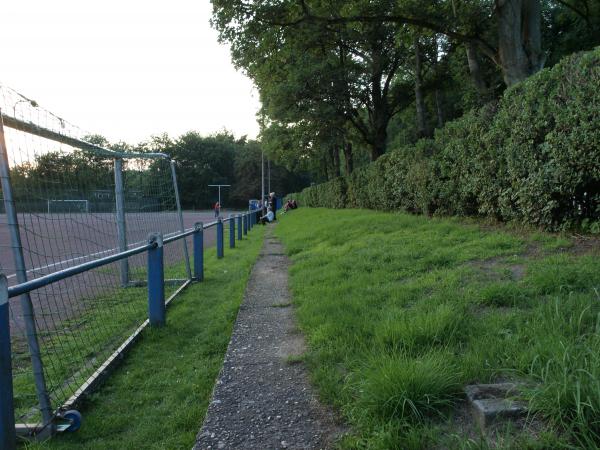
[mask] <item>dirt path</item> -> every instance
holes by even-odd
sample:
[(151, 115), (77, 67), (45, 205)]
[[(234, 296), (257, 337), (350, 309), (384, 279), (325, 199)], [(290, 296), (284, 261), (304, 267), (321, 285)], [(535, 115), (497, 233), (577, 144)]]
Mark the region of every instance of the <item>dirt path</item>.
[(293, 358), (304, 352), (304, 340), (295, 325), (288, 289), (288, 260), (279, 241), (272, 236), (272, 228), (267, 235), (261, 254), (253, 269), (237, 319), (221, 372), (203, 425), (198, 435), (194, 449), (326, 449), (342, 431), (335, 421), (334, 415), (319, 404), (309, 383), (304, 365)]

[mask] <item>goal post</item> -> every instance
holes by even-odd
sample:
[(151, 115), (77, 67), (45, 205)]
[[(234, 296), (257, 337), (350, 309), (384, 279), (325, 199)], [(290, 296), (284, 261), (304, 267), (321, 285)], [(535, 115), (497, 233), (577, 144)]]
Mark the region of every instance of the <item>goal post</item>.
[(58, 213), (89, 213), (89, 200), (77, 199), (47, 199), (47, 214)]

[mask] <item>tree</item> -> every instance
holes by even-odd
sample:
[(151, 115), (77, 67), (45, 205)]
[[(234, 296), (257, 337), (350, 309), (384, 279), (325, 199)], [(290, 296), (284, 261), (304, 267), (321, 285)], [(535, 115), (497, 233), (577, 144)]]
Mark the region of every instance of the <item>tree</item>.
[[(243, 2), (214, 0), (216, 6), (226, 3), (230, 8), (236, 4), (247, 15), (254, 15), (259, 23), (297, 26), (309, 22), (319, 22), (331, 25), (359, 23), (364, 25), (369, 24), (379, 27), (392, 23), (397, 25), (398, 30), (410, 28), (425, 29), (445, 35), (452, 40), (470, 44), (491, 59), (502, 70), (505, 81), (510, 86), (542, 68), (545, 60), (541, 45), (541, 0), (475, 0), (470, 1), (444, 0), (428, 0), (422, 1), (410, 0), (367, 2), (349, 1), (342, 7), (337, 3), (331, 2), (329, 7), (323, 7), (322, 2), (305, 0), (282, 0), (254, 7)], [(488, 32), (490, 25), (497, 30), (497, 39), (490, 39)], [(285, 17), (285, 9), (295, 12), (295, 16)]]
[[(401, 78), (395, 78), (407, 49), (397, 43), (395, 27), (390, 24), (340, 24), (333, 26), (316, 22), (293, 23), (298, 11), (293, 2), (284, 1), (266, 4), (249, 5), (242, 1), (214, 0), (213, 24), (219, 31), (221, 40), (231, 44), (234, 63), (245, 70), (255, 82), (264, 102), (269, 102), (265, 111), (269, 118), (286, 123), (313, 120), (316, 114), (329, 107), (344, 122), (349, 122), (355, 127), (362, 139), (370, 148), (372, 161), (384, 154), (387, 141), (387, 126), (391, 118), (411, 97), (410, 91), (400, 86)], [(334, 2), (328, 8), (342, 8), (373, 9), (368, 0), (356, 0), (352, 2)], [(378, 7), (392, 8), (393, 0), (379, 2)]]
[[(233, 169), (234, 149), (237, 144), (234, 137), (228, 133), (222, 133), (207, 137), (202, 136), (196, 132), (188, 132), (163, 147), (163, 152), (168, 153), (175, 162), (181, 205), (187, 208), (206, 208), (216, 200), (216, 193), (213, 188), (209, 188), (208, 184), (232, 184), (234, 173)], [(229, 194), (226, 190), (222, 195), (223, 203), (227, 203)], [(153, 163), (154, 170), (158, 170), (162, 164), (160, 161)]]

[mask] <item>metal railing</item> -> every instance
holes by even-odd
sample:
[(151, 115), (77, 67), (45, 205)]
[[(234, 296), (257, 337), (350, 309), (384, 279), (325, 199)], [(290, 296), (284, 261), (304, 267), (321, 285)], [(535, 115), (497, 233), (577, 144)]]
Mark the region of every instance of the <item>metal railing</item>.
[[(42, 435), (47, 436), (59, 431), (67, 430), (73, 424), (68, 421), (58, 424), (56, 420), (65, 416), (65, 412), (75, 407), (83, 397), (94, 389), (108, 374), (120, 358), (133, 344), (147, 326), (158, 327), (166, 325), (166, 306), (192, 282), (201, 282), (204, 278), (204, 230), (215, 227), (217, 232), (216, 249), (218, 259), (224, 257), (224, 223), (229, 221), (229, 248), (234, 248), (236, 238), (240, 241), (257, 222), (257, 212), (252, 210), (241, 214), (231, 215), (227, 218), (204, 224), (198, 221), (194, 227), (172, 236), (164, 237), (159, 233), (151, 234), (145, 244), (91, 261), (86, 262), (31, 280), (9, 286), (5, 275), (0, 273), (0, 448), (10, 450), (15, 448), (17, 435)], [(39, 424), (16, 424), (12, 377), (11, 340), (9, 314), (9, 299), (18, 296), (27, 296), (32, 291), (82, 273), (119, 261), (126, 261), (129, 257), (147, 252), (147, 279), (148, 317), (82, 385), (62, 406), (52, 412), (48, 399), (44, 399), (44, 375), (43, 368), (33, 369), (41, 410), (48, 410)], [(165, 300), (165, 287), (163, 249), (165, 245), (184, 239), (189, 236), (193, 238), (193, 276), (185, 281), (169, 298)], [(34, 327), (33, 317), (28, 317)]]

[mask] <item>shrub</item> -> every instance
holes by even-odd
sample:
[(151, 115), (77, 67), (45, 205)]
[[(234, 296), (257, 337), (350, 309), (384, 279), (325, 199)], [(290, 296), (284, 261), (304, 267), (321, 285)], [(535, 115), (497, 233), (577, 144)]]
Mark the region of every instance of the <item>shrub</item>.
[(552, 68), (543, 70), (521, 83), (507, 90), (500, 101), (468, 113), (437, 131), (434, 139), (425, 139), (388, 153), (372, 164), (355, 170), (352, 174), (306, 189), (295, 196), (304, 206), (349, 207), (380, 209), (402, 209), (413, 213), (455, 215), (480, 215), (507, 221), (515, 221), (552, 230), (575, 228), (596, 232), (600, 230), (600, 92), (600, 47), (590, 52), (571, 55)]

